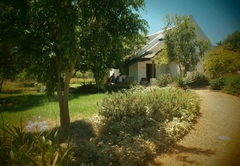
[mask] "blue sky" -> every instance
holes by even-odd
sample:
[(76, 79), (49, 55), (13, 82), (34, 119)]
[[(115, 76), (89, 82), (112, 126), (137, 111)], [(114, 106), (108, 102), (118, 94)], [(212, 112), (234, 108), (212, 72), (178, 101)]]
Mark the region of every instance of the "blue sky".
[(165, 13), (169, 13), (171, 15), (177, 13), (182, 16), (185, 15), (192, 15), (198, 24), (207, 36), (211, 42), (214, 46), (217, 42), (221, 41), (236, 30), (240, 31), (240, 0), (145, 0), (146, 4), (145, 11), (141, 12), (142, 18), (148, 21), (150, 27), (149, 30), (149, 34), (151, 34), (162, 30), (164, 24), (163, 20)]

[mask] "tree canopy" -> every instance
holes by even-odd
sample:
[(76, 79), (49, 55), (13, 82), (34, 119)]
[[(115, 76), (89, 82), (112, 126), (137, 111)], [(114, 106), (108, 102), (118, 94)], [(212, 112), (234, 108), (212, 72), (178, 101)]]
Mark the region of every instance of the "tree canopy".
[(236, 52), (240, 52), (240, 32), (237, 30), (235, 31), (231, 34), (227, 36), (224, 40), (219, 42), (220, 43), (217, 43), (218, 46), (222, 46), (225, 48), (223, 49), (235, 51)]
[(19, 72), (21, 71), (21, 67), (17, 62), (18, 57), (17, 56), (16, 51), (13, 46), (9, 45), (5, 43), (0, 43), (0, 91), (1, 93), (3, 82), (6, 80), (14, 80)]
[(224, 40), (217, 43), (217, 47), (214, 48), (214, 49), (207, 53), (208, 54), (204, 57), (205, 63), (205, 74), (207, 75), (212, 79), (216, 78), (229, 76), (237, 73), (240, 69), (240, 32), (236, 31), (233, 32), (233, 33), (227, 36)]
[[(34, 1), (20, 0), (18, 1), (11, 0), (0, 2), (4, 8), (1, 12), (0, 29), (5, 31), (4, 36), (1, 32), (1, 40), (13, 35), (17, 36), (9, 39), (8, 43), (13, 43), (16, 47), (22, 61), (27, 64), (27, 68), (34, 73), (38, 80), (46, 84), (47, 92), (52, 95), (57, 88), (58, 99), (60, 110), (60, 118), (61, 130), (64, 132), (68, 131), (70, 121), (68, 105), (68, 101), (69, 85), (72, 73), (75, 68), (84, 68), (91, 69), (98, 78), (102, 77), (107, 68), (124, 58), (124, 56), (128, 55), (144, 41), (144, 37), (147, 32), (146, 28), (147, 22), (142, 18), (138, 12), (140, 8), (144, 10), (144, 0), (138, 0), (134, 1), (128, 0), (118, 0), (114, 1), (108, 0), (90, 0), (86, 1), (74, 0), (48, 0)], [(62, 77), (64, 80), (63, 88), (61, 82)], [(133, 42), (136, 46), (131, 48)]]
[(197, 38), (197, 36), (195, 32), (195, 26), (193, 22), (191, 21), (190, 16), (180, 16), (177, 14), (171, 16), (167, 13), (165, 16), (165, 25), (163, 29), (164, 31), (164, 47), (163, 49), (156, 58), (156, 59), (160, 65), (165, 64), (169, 64), (167, 63), (173, 62), (179, 65), (180, 70), (184, 73), (186, 73), (186, 71), (191, 71), (195, 70), (198, 63), (210, 46), (210, 42), (207, 40), (205, 40)]

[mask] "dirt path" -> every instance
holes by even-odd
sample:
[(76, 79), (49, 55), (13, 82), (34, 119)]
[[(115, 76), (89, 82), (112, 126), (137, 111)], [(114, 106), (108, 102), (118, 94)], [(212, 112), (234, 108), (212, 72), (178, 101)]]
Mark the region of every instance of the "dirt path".
[(240, 166), (240, 98), (226, 94), (218, 92), (214, 92), (206, 89), (202, 90), (195, 90), (200, 96), (202, 100), (201, 110), (201, 114), (202, 114), (194, 128), (189, 134), (174, 147), (173, 152), (167, 154), (163, 154), (155, 159), (156, 163), (161, 166), (187, 166), (191, 165), (210, 166)]

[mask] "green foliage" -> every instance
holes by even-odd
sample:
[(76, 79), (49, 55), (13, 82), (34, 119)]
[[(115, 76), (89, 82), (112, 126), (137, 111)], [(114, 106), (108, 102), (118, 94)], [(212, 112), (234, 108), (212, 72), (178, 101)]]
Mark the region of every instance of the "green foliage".
[(74, 73), (73, 71), (72, 77), (75, 78), (80, 78), (84, 79), (89, 78), (93, 78), (94, 76), (92, 72), (90, 71), (80, 72), (82, 71), (75, 71)]
[[(99, 114), (107, 119), (109, 118), (114, 121), (121, 121), (125, 117), (129, 118), (137, 116), (147, 116), (157, 121), (161, 122), (167, 119), (171, 120), (175, 117), (179, 118), (183, 118), (183, 115), (186, 109), (190, 113), (188, 114), (197, 113), (194, 111), (199, 111), (199, 100), (194, 100), (199, 98), (195, 97), (193, 92), (187, 93), (181, 90), (173, 88), (168, 88), (162, 89), (155, 86), (144, 89), (140, 88), (132, 90), (122, 93), (115, 94), (107, 98), (104, 98), (101, 106), (99, 112)], [(190, 122), (193, 119), (182, 119)], [(188, 102), (193, 103), (188, 105)]]
[(104, 88), (98, 86), (98, 85), (90, 83), (83, 85), (76, 88), (73, 88), (71, 91), (71, 92), (76, 93), (91, 94), (95, 94), (101, 92), (101, 93), (105, 91)]
[(240, 75), (236, 75), (226, 78), (225, 85), (223, 88), (223, 91), (227, 93), (235, 95), (240, 96)]
[(124, 80), (124, 82), (122, 82), (122, 86), (128, 89), (135, 87), (137, 85), (137, 81), (135, 80), (133, 79), (135, 78), (130, 77), (126, 77)]
[(164, 151), (175, 142), (181, 138), (189, 131), (191, 124), (199, 113), (200, 105), (200, 98), (192, 91), (185, 92), (185, 91), (173, 88), (166, 88), (150, 87), (136, 86), (136, 87), (123, 93), (115, 93), (108, 97), (104, 98), (103, 102), (99, 106), (99, 116), (94, 120), (97, 127), (97, 136), (90, 139), (90, 142), (86, 141), (82, 142), (85, 146), (81, 146), (82, 153), (78, 152), (83, 163), (97, 165), (145, 165), (155, 157), (159, 153)]
[(240, 71), (240, 52), (236, 52), (224, 49), (222, 48), (224, 47), (217, 47), (217, 48), (213, 50), (208, 52), (206, 56), (204, 57), (205, 63), (205, 74), (211, 79), (216, 78), (229, 76), (235, 74), (239, 69)]
[(169, 74), (160, 74), (157, 78), (157, 79), (155, 83), (157, 85), (161, 87), (166, 87), (168, 84), (173, 82), (173, 77)]
[(4, 81), (9, 80), (13, 81), (14, 80), (16, 79), (17, 75), (20, 71), (21, 70), (20, 65), (17, 64), (17, 60), (18, 54), (17, 56), (16, 51), (12, 45), (4, 43), (2, 43), (1, 36), (0, 37), (0, 93), (2, 90), (2, 86)]
[(235, 31), (230, 35), (226, 36), (228, 37), (221, 42), (217, 44), (220, 46), (223, 46), (224, 48), (224, 49), (233, 51), (238, 52), (240, 52), (240, 32), (237, 30)]
[(196, 67), (198, 63), (210, 46), (210, 42), (206, 40), (198, 39), (195, 33), (195, 26), (196, 26), (194, 22), (191, 18), (191, 16), (180, 16), (177, 14), (173, 15), (171, 18), (169, 14), (166, 14), (165, 18), (164, 37), (164, 48), (162, 52), (158, 55), (164, 57), (162, 58), (158, 58), (156, 59), (160, 59), (160, 64), (166, 64), (166, 62), (173, 62), (179, 64), (180, 70), (186, 72), (195, 70)]
[[(35, 118), (40, 116), (47, 121), (48, 126), (59, 126), (59, 117), (58, 104), (56, 98), (48, 100), (43, 93), (38, 93), (33, 91), (33, 92), (4, 93), (0, 94), (0, 102), (1, 106), (0, 109), (1, 113), (4, 118), (4, 123), (15, 126), (19, 126), (19, 122), (12, 119), (19, 119), (19, 117), (23, 117), (23, 125), (27, 125), (29, 120), (33, 122)], [(106, 96), (106, 94), (99, 93), (97, 94), (81, 94), (71, 93), (69, 96), (70, 99), (69, 104), (69, 109), (71, 110), (70, 114), (72, 119), (87, 117), (90, 117), (97, 113), (97, 108), (96, 104), (102, 100), (102, 98)], [(0, 119), (0, 128), (3, 127)]]
[(214, 90), (222, 90), (226, 83), (226, 78), (222, 77), (218, 78), (216, 78), (211, 80), (210, 83), (210, 88)]
[(65, 149), (61, 147), (59, 140), (57, 131), (54, 133), (50, 132), (46, 134), (40, 133), (27, 133), (24, 127), (21, 122), (20, 128), (15, 126), (3, 128), (3, 135), (0, 141), (0, 165), (34, 165), (36, 166), (41, 165), (45, 166), (50, 165), (56, 166), (57, 165), (65, 165), (67, 161), (67, 156), (71, 148), (69, 146)]
[(236, 75), (235, 75), (227, 77), (222, 77), (214, 79), (213, 78), (210, 82), (210, 85), (211, 89), (216, 90), (224, 90), (222, 91), (230, 94), (239, 96), (240, 94), (240, 75), (238, 74)]
[[(57, 90), (59, 103), (61, 128), (65, 132), (68, 130), (70, 121), (68, 105), (68, 101), (69, 85), (74, 69), (82, 71), (90, 70), (94, 72), (95, 81), (101, 87), (106, 70), (120, 62), (127, 56), (132, 54), (138, 47), (142, 46), (144, 40), (147, 33), (147, 22), (141, 18), (140, 9), (144, 9), (144, 0), (132, 1), (123, 1), (101, 0), (97, 2), (95, 0), (81, 1), (75, 1), (64, 0), (60, 2), (56, 0), (51, 0), (31, 1), (21, 0), (19, 1), (5, 1), (1, 3), (2, 9), (0, 12), (0, 40), (10, 37), (8, 43), (12, 44), (18, 48), (19, 58), (22, 62), (26, 62), (26, 66), (31, 72), (35, 74), (38, 82), (45, 83), (47, 95), (54, 95), (55, 90)], [(62, 84), (61, 78), (64, 78), (64, 84)]]
[(191, 87), (198, 87), (205, 86), (209, 85), (209, 79), (206, 75), (199, 73), (197, 73), (193, 78), (192, 82), (189, 84)]
[(190, 84), (192, 81), (192, 79), (188, 77), (184, 76), (184, 74), (178, 74), (178, 75), (174, 77), (174, 82), (178, 84), (179, 87), (186, 88), (186, 86)]
[(158, 66), (168, 65), (170, 62), (170, 60), (168, 56), (166, 47), (165, 47), (161, 50), (160, 51), (157, 55), (157, 56), (154, 57), (154, 59)]

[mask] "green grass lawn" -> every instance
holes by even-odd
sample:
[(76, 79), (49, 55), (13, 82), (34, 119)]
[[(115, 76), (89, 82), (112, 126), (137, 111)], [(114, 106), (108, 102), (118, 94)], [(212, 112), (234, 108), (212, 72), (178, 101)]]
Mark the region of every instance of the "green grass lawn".
[[(0, 107), (0, 111), (2, 118), (0, 118), (0, 127), (4, 126), (3, 125), (3, 120), (5, 125), (9, 124), (10, 125), (20, 125), (20, 120), (22, 117), (23, 124), (26, 125), (30, 121), (36, 121), (45, 120), (50, 125), (59, 125), (59, 109), (57, 100), (57, 96), (50, 100), (47, 99), (44, 93), (30, 92), (23, 92), (19, 93), (6, 94), (2, 93), (0, 95), (0, 102), (2, 106)], [(71, 121), (85, 117), (90, 117), (97, 113), (97, 103), (102, 101), (100, 100), (107, 94), (69, 94), (69, 106)]]

